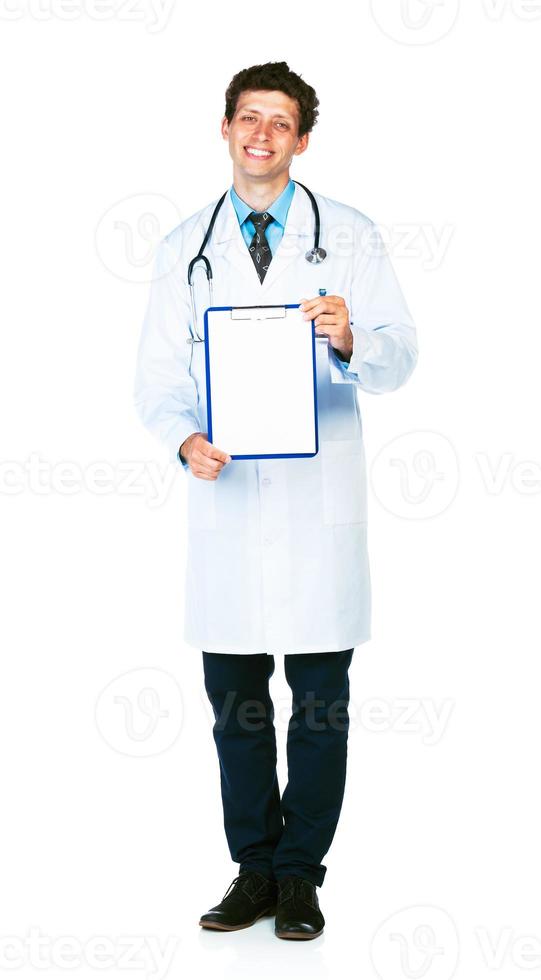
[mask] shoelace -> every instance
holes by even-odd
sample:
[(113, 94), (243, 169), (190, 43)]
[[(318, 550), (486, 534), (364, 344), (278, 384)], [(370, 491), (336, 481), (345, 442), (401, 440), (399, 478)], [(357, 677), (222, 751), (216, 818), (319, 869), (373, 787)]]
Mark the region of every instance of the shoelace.
[(307, 897), (305, 893), (306, 889), (305, 883), (303, 879), (297, 876), (291, 876), (293, 877), (283, 879), (280, 883), (280, 902), (287, 902), (292, 901), (294, 904), (298, 898), (306, 901)]
[(227, 896), (231, 891), (239, 882), (241, 878), (245, 878), (256, 873), (252, 871), (243, 871), (233, 879), (222, 899), (223, 902)]

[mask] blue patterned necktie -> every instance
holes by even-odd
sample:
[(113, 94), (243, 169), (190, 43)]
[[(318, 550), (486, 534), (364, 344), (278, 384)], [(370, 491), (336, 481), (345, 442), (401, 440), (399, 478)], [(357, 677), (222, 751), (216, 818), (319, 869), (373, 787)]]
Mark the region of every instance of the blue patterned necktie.
[(267, 226), (274, 220), (272, 215), (268, 211), (261, 213), (252, 211), (248, 216), (253, 223), (256, 230), (249, 247), (249, 251), (262, 284), (272, 259), (272, 254), (265, 234)]

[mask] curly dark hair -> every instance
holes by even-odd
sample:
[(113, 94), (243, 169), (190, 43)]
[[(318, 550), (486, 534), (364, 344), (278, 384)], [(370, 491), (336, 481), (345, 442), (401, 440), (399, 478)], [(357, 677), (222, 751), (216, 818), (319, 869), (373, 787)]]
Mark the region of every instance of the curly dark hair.
[(261, 65), (255, 65), (240, 71), (233, 77), (225, 93), (225, 116), (230, 124), (235, 112), (239, 95), (244, 91), (253, 90), (281, 91), (297, 102), (299, 111), (298, 137), (302, 137), (305, 133), (310, 132), (317, 121), (319, 100), (313, 87), (308, 84), (297, 74), (290, 70), (287, 62), (269, 62)]

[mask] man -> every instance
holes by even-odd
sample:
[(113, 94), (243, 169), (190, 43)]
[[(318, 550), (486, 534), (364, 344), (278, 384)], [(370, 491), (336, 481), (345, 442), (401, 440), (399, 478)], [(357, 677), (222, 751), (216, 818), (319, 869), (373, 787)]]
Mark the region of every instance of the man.
[[(358, 210), (317, 194), (325, 261), (313, 264), (304, 258), (314, 244), (315, 216), (306, 188), (289, 177), (292, 160), (306, 151), (319, 104), (314, 89), (283, 62), (252, 66), (236, 74), (228, 87), (221, 131), (233, 162), (233, 182), (223, 201), (204, 251), (212, 265), (213, 303), (209, 301), (204, 271), (197, 272), (193, 313), (186, 276), (189, 262), (198, 253), (219, 199), (188, 218), (161, 241), (138, 355), (135, 401), (142, 422), (164, 442), (187, 474), (189, 523), (185, 639), (202, 650), (205, 686), (216, 720), (213, 730), (219, 760), (225, 831), (231, 856), (241, 867), (222, 900), (199, 919), (202, 927), (226, 930), (245, 928), (266, 914), (276, 914), (275, 933), (279, 938), (312, 939), (323, 932), (324, 921), (316, 891), (327, 873), (322, 861), (334, 836), (342, 804), (346, 770), (350, 665), (355, 645), (370, 639), (370, 573), (367, 553), (366, 472), (357, 389), (378, 394), (396, 389), (407, 381), (417, 361), (416, 330), (375, 226)], [(319, 450), (314, 457), (232, 459), (227, 448), (208, 442), (204, 343), (196, 342), (206, 307), (300, 304), (315, 328)], [(282, 655), (294, 706), (287, 733), (288, 782), (282, 797), (277, 783), (274, 714), (268, 683), (274, 669), (274, 655)], [(253, 362), (249, 369), (264, 373), (266, 364)]]

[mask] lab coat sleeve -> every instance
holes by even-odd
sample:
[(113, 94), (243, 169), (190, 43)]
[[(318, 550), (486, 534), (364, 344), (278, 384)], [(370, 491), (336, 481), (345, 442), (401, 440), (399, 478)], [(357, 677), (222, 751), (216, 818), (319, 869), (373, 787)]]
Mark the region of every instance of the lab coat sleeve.
[(351, 290), (350, 326), (353, 336), (353, 351), (349, 362), (341, 360), (329, 342), (329, 359), (332, 381), (336, 383), (354, 383), (367, 392), (379, 394), (396, 390), (408, 380), (417, 362), (417, 339), (415, 327), (381, 236), (374, 223), (364, 217), (363, 224), (357, 231), (358, 235)]
[(179, 456), (180, 446), (190, 434), (201, 431), (197, 413), (198, 398), (196, 384), (189, 370), (191, 347), (186, 340), (191, 336), (189, 326), (191, 315), (187, 291), (182, 279), (177, 254), (166, 238), (158, 244), (153, 271), (153, 276), (137, 354), (135, 382), (133, 395), (136, 411), (144, 426), (168, 448), (170, 460), (181, 464), (186, 471), (190, 467)]

